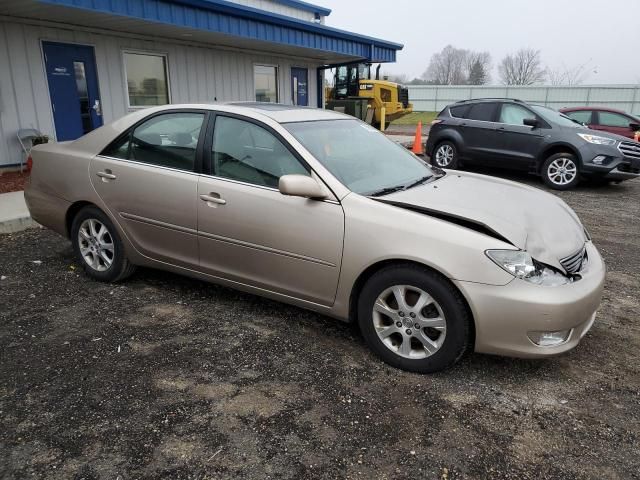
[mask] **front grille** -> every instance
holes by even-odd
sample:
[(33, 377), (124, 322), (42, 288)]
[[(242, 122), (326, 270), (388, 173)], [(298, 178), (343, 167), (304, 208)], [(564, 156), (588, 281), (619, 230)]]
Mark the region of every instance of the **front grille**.
[(632, 159), (640, 159), (640, 143), (628, 141), (624, 141), (619, 144), (618, 148), (621, 153), (626, 157)]
[(568, 273), (573, 274), (577, 273), (581, 270), (583, 262), (586, 256), (586, 249), (584, 246), (582, 249), (575, 253), (571, 255), (560, 260), (561, 265), (563, 266)]

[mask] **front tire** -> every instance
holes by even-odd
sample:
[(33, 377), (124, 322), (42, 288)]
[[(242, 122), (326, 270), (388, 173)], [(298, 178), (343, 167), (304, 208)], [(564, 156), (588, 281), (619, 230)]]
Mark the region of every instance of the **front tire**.
[(433, 153), (432, 162), (433, 165), (440, 168), (455, 169), (459, 167), (458, 151), (456, 145), (450, 141), (443, 141), (436, 146)]
[(567, 153), (559, 153), (551, 156), (544, 162), (541, 173), (544, 183), (551, 188), (557, 190), (568, 190), (573, 188), (580, 182), (578, 167), (579, 163), (575, 155)]
[(75, 255), (87, 275), (93, 279), (104, 282), (115, 282), (125, 279), (134, 272), (135, 266), (130, 263), (126, 257), (123, 245), (115, 227), (108, 217), (99, 208), (92, 206), (87, 206), (79, 211), (73, 221), (71, 229), (71, 239)]
[(435, 272), (413, 265), (395, 265), (384, 268), (376, 273), (367, 281), (358, 298), (358, 320), (361, 331), (368, 345), (377, 356), (390, 365), (404, 370), (421, 373), (430, 373), (443, 370), (455, 364), (464, 354), (469, 346), (471, 319), (460, 293), (445, 279)]

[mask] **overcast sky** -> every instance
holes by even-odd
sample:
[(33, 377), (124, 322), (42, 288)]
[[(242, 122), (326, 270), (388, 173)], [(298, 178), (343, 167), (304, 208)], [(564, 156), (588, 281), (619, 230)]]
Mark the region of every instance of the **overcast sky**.
[[(540, 50), (544, 64), (556, 69), (564, 65), (571, 68), (582, 65), (588, 66), (585, 84), (622, 83), (640, 83), (640, 2), (636, 0), (317, 0), (308, 0), (333, 10), (327, 21), (327, 25), (405, 44), (404, 50), (398, 53), (398, 62), (382, 68), (392, 74), (406, 73), (410, 78), (421, 76), (428, 64), (431, 55), (449, 44), (459, 48), (489, 51), (492, 56), (494, 68), (505, 55), (522, 47), (530, 47)], [(498, 83), (497, 70), (492, 73), (493, 83)]]

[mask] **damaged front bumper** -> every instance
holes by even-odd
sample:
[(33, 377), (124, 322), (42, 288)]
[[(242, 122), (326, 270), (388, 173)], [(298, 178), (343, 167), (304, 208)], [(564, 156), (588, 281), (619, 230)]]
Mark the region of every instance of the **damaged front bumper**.
[[(505, 286), (495, 286), (470, 282), (454, 281), (469, 302), (475, 321), (476, 333), (475, 352), (528, 358), (549, 356), (565, 352), (575, 347), (592, 326), (602, 295), (606, 270), (603, 260), (593, 244), (589, 241), (586, 245), (589, 262), (580, 273), (580, 278), (570, 284), (552, 287), (538, 286), (516, 278)], [(539, 345), (531, 339), (535, 332), (567, 332), (565, 340), (549, 346)]]

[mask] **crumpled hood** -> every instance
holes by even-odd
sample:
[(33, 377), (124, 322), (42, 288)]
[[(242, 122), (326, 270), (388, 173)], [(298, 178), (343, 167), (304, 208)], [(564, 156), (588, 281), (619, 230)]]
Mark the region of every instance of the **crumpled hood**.
[(583, 247), (586, 240), (583, 226), (577, 216), (564, 201), (553, 195), (537, 189), (513, 182), (497, 178), (465, 172), (450, 172), (442, 178), (427, 184), (381, 197), (380, 200), (409, 208), (424, 209), (425, 213), (438, 212), (484, 225), (506, 239), (515, 246), (530, 253), (532, 258), (560, 269), (563, 268), (559, 260), (575, 253)]

